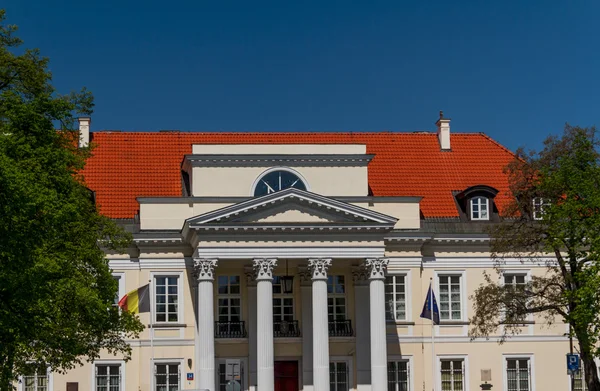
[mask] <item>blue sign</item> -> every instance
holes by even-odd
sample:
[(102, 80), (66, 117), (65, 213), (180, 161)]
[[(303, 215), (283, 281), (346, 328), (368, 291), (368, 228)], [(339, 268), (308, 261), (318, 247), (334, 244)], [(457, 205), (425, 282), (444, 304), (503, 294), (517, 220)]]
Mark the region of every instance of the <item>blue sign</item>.
[(569, 374), (572, 374), (580, 371), (580, 358), (578, 354), (567, 354), (567, 367)]
[(194, 374), (192, 373), (187, 373), (187, 380), (190, 381), (194, 380)]

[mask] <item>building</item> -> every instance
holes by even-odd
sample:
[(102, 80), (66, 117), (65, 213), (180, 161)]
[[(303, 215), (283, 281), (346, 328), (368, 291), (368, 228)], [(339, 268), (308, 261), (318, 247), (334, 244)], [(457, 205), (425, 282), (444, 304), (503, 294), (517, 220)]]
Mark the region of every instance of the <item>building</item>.
[[(450, 133), (450, 120), (440, 115), (436, 132), (396, 133), (127, 133), (104, 131), (89, 134), (89, 119), (81, 119), (82, 142), (92, 141), (97, 146), (84, 174), (102, 212), (134, 232), (134, 245), (126, 255), (106, 254), (119, 284), (119, 297), (150, 282), (153, 312), (139, 314), (147, 328), (133, 344), (133, 359), (125, 364), (119, 357), (105, 357), (68, 373), (25, 378), (20, 387), (35, 383), (49, 390), (122, 391), (141, 390), (226, 390), (232, 378), (245, 390), (335, 390), (432, 390), (455, 391), (478, 390), (483, 382), (503, 391), (570, 390), (564, 359), (569, 347), (564, 323), (546, 327), (540, 318), (532, 317), (522, 326), (522, 333), (499, 345), (496, 338), (471, 340), (468, 334), (471, 293), (483, 280), (483, 271), (493, 272), (485, 226), (498, 221), (509, 200), (504, 167), (515, 156), (483, 133)], [(501, 277), (505, 283), (518, 284), (544, 270), (508, 258)], [(441, 325), (432, 327), (430, 320), (419, 318), (431, 280), (440, 309)]]

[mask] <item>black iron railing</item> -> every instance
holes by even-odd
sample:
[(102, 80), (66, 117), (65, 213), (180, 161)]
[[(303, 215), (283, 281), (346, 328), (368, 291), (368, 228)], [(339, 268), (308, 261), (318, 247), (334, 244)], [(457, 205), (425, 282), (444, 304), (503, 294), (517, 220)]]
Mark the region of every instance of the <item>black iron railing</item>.
[(245, 322), (243, 321), (215, 321), (215, 338), (245, 338), (247, 334), (246, 335)]
[(292, 320), (290, 321), (274, 321), (273, 326), (274, 337), (300, 337), (300, 331), (297, 320)]
[(345, 337), (353, 335), (353, 331), (351, 323), (351, 320), (345, 319), (347, 320), (339, 320), (329, 321), (329, 336), (334, 337)]

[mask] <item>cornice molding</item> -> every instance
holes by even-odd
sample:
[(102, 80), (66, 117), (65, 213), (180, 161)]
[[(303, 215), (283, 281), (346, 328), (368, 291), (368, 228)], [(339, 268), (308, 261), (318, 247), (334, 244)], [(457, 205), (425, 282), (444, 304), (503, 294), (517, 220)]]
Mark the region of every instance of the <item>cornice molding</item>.
[(181, 167), (185, 170), (189, 170), (192, 167), (270, 167), (274, 165), (281, 165), (319, 167), (358, 166), (367, 166), (375, 155), (371, 154), (304, 154), (300, 155), (296, 154), (189, 154), (184, 156), (184, 160)]

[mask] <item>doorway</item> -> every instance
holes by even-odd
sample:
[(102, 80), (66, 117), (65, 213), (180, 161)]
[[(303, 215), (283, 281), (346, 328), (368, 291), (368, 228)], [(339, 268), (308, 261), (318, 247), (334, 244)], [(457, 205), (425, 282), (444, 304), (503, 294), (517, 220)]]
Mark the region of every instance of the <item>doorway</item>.
[(298, 361), (275, 361), (274, 366), (274, 372), (275, 380), (274, 378), (275, 391), (299, 391), (298, 382)]

